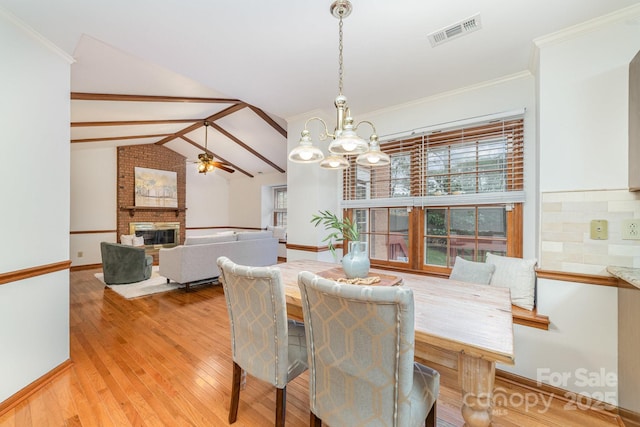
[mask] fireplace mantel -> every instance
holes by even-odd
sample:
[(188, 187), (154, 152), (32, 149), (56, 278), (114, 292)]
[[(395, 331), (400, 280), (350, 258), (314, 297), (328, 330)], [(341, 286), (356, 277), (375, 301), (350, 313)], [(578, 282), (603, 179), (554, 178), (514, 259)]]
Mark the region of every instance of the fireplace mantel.
[(168, 212), (175, 212), (176, 217), (178, 217), (180, 212), (185, 212), (187, 208), (169, 207), (151, 207), (129, 206), (121, 206), (119, 210), (129, 211), (129, 215), (132, 217), (134, 216), (136, 211), (145, 211)]

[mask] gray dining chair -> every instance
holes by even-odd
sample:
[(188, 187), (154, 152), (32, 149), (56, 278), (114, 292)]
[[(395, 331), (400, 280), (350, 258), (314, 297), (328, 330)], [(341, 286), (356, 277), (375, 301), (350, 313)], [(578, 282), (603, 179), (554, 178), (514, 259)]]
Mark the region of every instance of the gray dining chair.
[(285, 296), (280, 270), (275, 267), (250, 267), (236, 264), (226, 257), (220, 257), (216, 260), (221, 272), (220, 277), (224, 290), (230, 322), (233, 365), (232, 393), (228, 420), (231, 425), (236, 421), (239, 403), (241, 380), (243, 371), (276, 387), (276, 401), (275, 426), (284, 426), (286, 409), (286, 384), (308, 369), (305, 331), (302, 323), (287, 319)]
[(436, 403), (439, 390), (439, 372), (414, 362), (414, 307), (413, 292), (408, 287), (366, 286), (339, 283), (302, 271), (298, 276), (309, 357), (310, 426), (319, 427), (324, 422), (332, 426), (362, 426), (367, 425), (405, 427), (420, 426), (425, 422), (427, 427), (436, 426)]

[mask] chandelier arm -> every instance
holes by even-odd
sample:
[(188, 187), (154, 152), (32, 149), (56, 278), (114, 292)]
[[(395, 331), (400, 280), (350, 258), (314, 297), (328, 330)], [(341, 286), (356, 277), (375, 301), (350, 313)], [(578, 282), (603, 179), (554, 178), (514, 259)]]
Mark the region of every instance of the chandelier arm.
[(318, 136), (320, 140), (325, 140), (329, 138), (329, 137), (334, 138), (334, 135), (329, 132), (327, 124), (322, 118), (318, 117), (311, 117), (306, 121), (304, 126), (304, 130), (308, 132), (308, 124), (312, 121), (320, 121), (324, 127), (324, 132), (321, 132)]
[(359, 122), (354, 126), (354, 130), (358, 130), (359, 126), (362, 124), (366, 124), (370, 125), (373, 131), (373, 134), (377, 135), (377, 132), (375, 127), (373, 123), (367, 120), (364, 120)]

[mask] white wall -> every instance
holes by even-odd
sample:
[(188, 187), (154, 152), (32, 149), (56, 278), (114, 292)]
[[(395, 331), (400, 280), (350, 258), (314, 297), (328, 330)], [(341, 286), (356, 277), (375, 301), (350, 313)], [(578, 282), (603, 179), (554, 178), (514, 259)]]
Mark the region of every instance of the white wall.
[[(186, 227), (201, 227), (224, 226), (229, 225), (229, 201), (230, 197), (229, 188), (229, 181), (223, 177), (224, 173), (216, 171), (212, 173), (203, 174), (199, 173), (194, 165), (188, 165), (186, 172)], [(185, 235), (189, 236), (206, 234), (210, 234), (211, 230), (187, 230)]]
[[(2, 205), (3, 236), (9, 243), (0, 247), (0, 274), (69, 260), (69, 174), (70, 102), (69, 97), (70, 59), (9, 14), (0, 9), (0, 50), (3, 55), (3, 64), (0, 68), (0, 116), (3, 124), (2, 153), (0, 160), (0, 198)], [(56, 272), (0, 285), (0, 398), (1, 402), (69, 359), (69, 282), (67, 269)]]
[(227, 225), (238, 227), (247, 227), (264, 228), (268, 224), (264, 222), (263, 207), (263, 187), (287, 185), (287, 175), (279, 172), (257, 175), (253, 178), (245, 177), (236, 178), (229, 180), (229, 196), (226, 202), (228, 205), (229, 219)]
[(70, 223), (72, 232), (81, 232), (94, 231), (94, 233), (71, 234), (70, 239), (70, 255), (73, 267), (101, 263), (100, 245), (101, 241), (117, 242), (116, 232), (104, 233), (103, 230), (117, 230), (117, 186), (116, 182), (117, 166), (117, 149), (113, 147), (96, 148), (90, 144), (72, 144), (71, 153), (71, 210)]
[[(557, 37), (539, 42), (539, 141), (540, 159), (539, 170), (540, 192), (621, 189), (627, 189), (628, 133), (628, 64), (640, 48), (640, 26), (627, 16), (619, 20), (592, 27), (563, 39)], [(578, 369), (600, 377), (600, 372), (617, 374), (617, 290), (614, 288), (541, 279), (538, 283), (538, 311), (550, 317), (552, 323), (549, 331), (539, 331), (528, 328), (516, 328), (517, 363), (514, 372), (550, 384), (549, 378), (538, 378), (539, 369), (570, 376), (560, 387), (617, 402), (617, 385), (612, 383), (580, 387), (576, 374)]]

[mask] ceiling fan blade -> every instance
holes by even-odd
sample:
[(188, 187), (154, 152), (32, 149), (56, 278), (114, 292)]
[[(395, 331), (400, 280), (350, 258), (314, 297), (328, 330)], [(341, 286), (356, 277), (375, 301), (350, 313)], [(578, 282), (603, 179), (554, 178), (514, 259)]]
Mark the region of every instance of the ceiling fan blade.
[(216, 167), (225, 171), (229, 173), (234, 173), (235, 171), (235, 170), (225, 166), (218, 162), (214, 162), (215, 167)]

